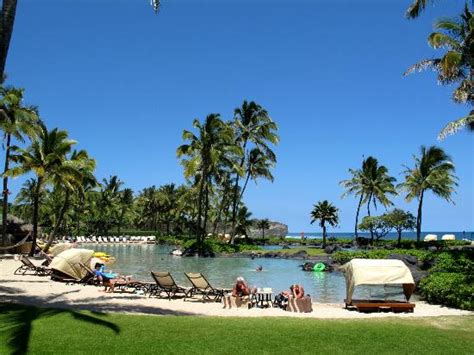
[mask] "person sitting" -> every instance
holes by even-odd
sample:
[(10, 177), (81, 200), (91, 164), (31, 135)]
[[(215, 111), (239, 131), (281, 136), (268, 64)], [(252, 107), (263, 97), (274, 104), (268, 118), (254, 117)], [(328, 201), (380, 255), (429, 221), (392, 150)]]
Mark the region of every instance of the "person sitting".
[(298, 284), (294, 284), (290, 286), (290, 290), (285, 290), (275, 297), (275, 303), (278, 307), (283, 308), (285, 309), (288, 303), (288, 300), (290, 296), (292, 296), (297, 299), (301, 299), (304, 298), (304, 287)]
[(250, 290), (248, 286), (243, 277), (238, 277), (234, 286), (232, 290), (232, 296), (236, 297), (249, 296), (250, 294)]

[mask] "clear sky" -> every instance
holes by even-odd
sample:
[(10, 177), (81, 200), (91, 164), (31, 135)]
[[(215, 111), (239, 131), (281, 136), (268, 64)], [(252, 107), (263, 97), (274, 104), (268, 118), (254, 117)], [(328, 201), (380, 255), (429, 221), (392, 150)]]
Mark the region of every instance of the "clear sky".
[[(38, 105), (43, 118), (49, 126), (68, 130), (71, 136), (98, 161), (97, 176), (101, 178), (116, 174), (130, 187), (137, 191), (147, 186), (183, 182), (182, 171), (175, 154), (183, 129), (190, 129), (192, 120), (216, 112), (229, 119), (244, 99), (256, 101), (267, 109), (279, 126), (281, 143), (276, 150), (278, 158), (274, 183), (262, 182), (249, 188), (244, 199), (255, 217), (287, 222), (291, 231), (318, 231), (319, 227), (310, 225), (309, 212), (316, 201), (327, 198), (340, 208), (340, 232), (352, 230), (356, 204), (355, 198), (341, 199), (342, 190), (337, 182), (348, 177), (348, 168), (359, 168), (363, 156), (374, 155), (400, 180), (404, 164), (412, 165), (412, 154), (418, 153), (420, 145), (440, 144), (452, 157), (456, 165), (459, 182), (454, 206), (428, 195), (425, 205), (423, 230), (474, 230), (474, 136), (464, 132), (439, 143), (435, 137), (447, 121), (464, 115), (468, 108), (451, 103), (451, 88), (437, 86), (434, 73), (426, 72), (405, 78), (401, 75), (410, 64), (435, 54), (425, 42), (434, 18), (443, 15), (456, 15), (462, 7), (463, 1), (440, 1), (416, 20), (406, 20), (403, 15), (411, 0), (358, 1), (328, 0), (301, 1), (295, 0), (228, 0), (200, 1), (162, 0), (162, 11), (155, 16), (147, 0), (21, 0), (19, 5), (7, 67), (10, 84), (25, 87), (27, 102)], [(416, 202), (407, 205), (400, 196), (394, 200), (397, 206), (416, 212)], [(11, 184), (16, 192), (21, 184), (21, 178)]]

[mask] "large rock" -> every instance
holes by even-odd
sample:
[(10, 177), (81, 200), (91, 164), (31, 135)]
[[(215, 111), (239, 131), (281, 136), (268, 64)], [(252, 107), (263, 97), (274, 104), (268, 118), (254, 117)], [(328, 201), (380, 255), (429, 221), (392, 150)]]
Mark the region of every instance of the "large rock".
[[(288, 233), (288, 225), (279, 222), (273, 221), (269, 221), (270, 228), (265, 230), (265, 237), (279, 237), (284, 238)], [(253, 220), (252, 225), (249, 230), (249, 237), (254, 239), (261, 238), (262, 234), (262, 230), (257, 227), (258, 220)]]

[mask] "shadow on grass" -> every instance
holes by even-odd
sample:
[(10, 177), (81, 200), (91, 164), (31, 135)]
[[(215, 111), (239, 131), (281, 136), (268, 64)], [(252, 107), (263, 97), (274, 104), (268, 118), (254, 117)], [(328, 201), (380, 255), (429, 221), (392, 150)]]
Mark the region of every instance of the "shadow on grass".
[(116, 325), (105, 320), (70, 310), (58, 309), (45, 309), (29, 306), (25, 306), (13, 304), (0, 304), (0, 316), (1, 324), (0, 329), (6, 336), (6, 341), (7, 345), (10, 349), (12, 354), (27, 354), (33, 322), (38, 319), (66, 313), (73, 317), (77, 320), (105, 327), (113, 331), (117, 334), (120, 332), (120, 328)]

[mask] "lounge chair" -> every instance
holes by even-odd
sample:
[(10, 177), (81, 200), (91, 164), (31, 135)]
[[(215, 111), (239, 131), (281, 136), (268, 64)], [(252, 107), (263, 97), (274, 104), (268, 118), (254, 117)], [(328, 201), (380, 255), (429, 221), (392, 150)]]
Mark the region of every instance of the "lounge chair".
[(231, 289), (214, 288), (208, 281), (201, 273), (184, 273), (189, 280), (193, 286), (189, 294), (189, 298), (196, 294), (199, 294), (203, 296), (203, 300), (212, 300), (218, 302), (220, 302), (223, 297), (225, 292), (230, 292)]
[(227, 309), (236, 308), (241, 308), (248, 309), (253, 307), (253, 303), (250, 296), (234, 296), (230, 294), (226, 295), (224, 295), (222, 299), (223, 307), (224, 308), (229, 308)]
[(20, 256), (19, 261), (21, 261), (22, 265), (17, 269), (14, 272), (15, 275), (20, 275), (18, 274), (24, 275), (28, 272), (30, 271), (34, 274), (32, 275), (42, 276), (46, 276), (51, 274), (51, 269), (47, 268), (43, 266), (37, 266), (31, 262), (31, 261), (28, 257), (21, 255)]
[(167, 295), (169, 300), (173, 297), (178, 294), (183, 294), (185, 298), (189, 295), (189, 292), (193, 289), (177, 285), (175, 281), (169, 272), (151, 272), (152, 277), (156, 283), (156, 287), (154, 287), (149, 290), (149, 296), (155, 295), (159, 296), (163, 291)]
[(311, 298), (310, 296), (306, 296), (302, 298), (296, 298), (292, 296), (291, 295), (288, 299), (287, 305), (286, 307), (286, 311), (292, 312), (303, 313), (308, 313), (312, 312), (312, 303)]

